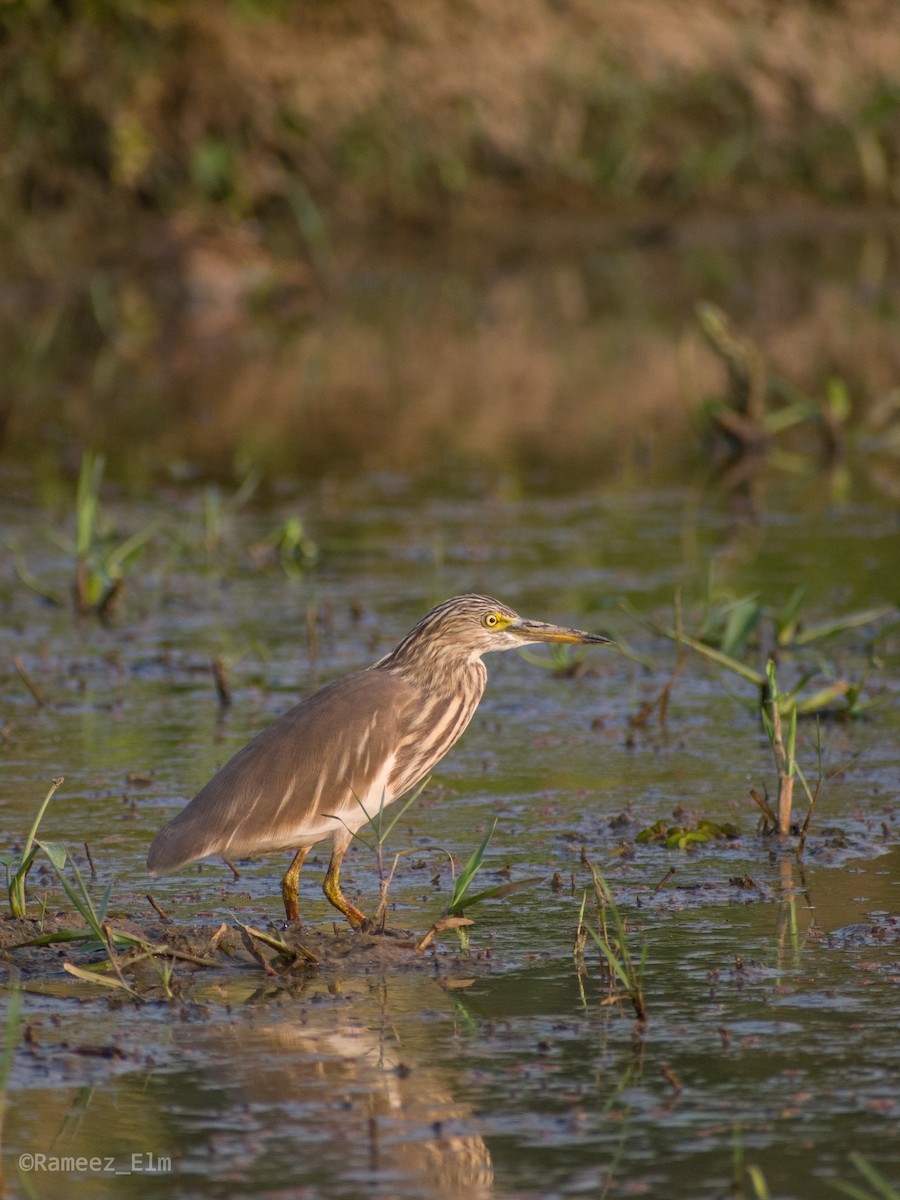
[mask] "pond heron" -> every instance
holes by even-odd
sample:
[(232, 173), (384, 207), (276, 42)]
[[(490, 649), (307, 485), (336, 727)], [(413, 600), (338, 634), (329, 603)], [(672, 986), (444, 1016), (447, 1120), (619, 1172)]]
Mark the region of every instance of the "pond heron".
[(449, 599), (431, 610), (391, 652), (370, 667), (337, 680), (291, 708), (232, 757), (205, 786), (155, 837), (148, 855), (148, 871), (155, 876), (211, 855), (231, 858), (292, 850), (295, 854), (281, 885), (287, 921), (299, 921), (298, 884), (302, 863), (314, 844), (331, 837), (333, 849), (323, 885), (326, 897), (356, 929), (366, 918), (342, 893), (339, 877), (342, 860), (355, 832), (422, 781), (468, 726), (483, 693), (488, 676), (481, 655), (535, 643), (610, 644), (607, 637), (526, 619), (493, 598), (470, 594)]

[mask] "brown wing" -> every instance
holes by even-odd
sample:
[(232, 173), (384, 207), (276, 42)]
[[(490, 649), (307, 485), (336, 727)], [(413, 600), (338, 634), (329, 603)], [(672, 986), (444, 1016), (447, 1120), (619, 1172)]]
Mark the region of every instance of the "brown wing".
[(188, 805), (158, 833), (150, 848), (147, 863), (151, 875), (175, 870), (187, 863), (212, 854), (240, 856), (313, 844), (334, 832), (337, 823), (324, 814), (353, 809), (354, 795), (365, 798), (373, 781), (385, 776), (399, 740), (420, 706), (419, 694), (411, 684), (388, 672), (365, 670), (335, 682), (289, 710), (230, 759)]

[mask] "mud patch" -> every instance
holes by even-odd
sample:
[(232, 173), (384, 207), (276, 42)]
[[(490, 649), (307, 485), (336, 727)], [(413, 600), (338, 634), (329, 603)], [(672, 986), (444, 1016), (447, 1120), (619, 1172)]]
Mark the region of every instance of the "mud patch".
[[(491, 961), (489, 952), (463, 958), (432, 943), (423, 953), (416, 950), (419, 936), (409, 931), (388, 929), (381, 932), (305, 928), (282, 930), (272, 924), (266, 929), (224, 923), (180, 925), (159, 921), (109, 920), (106, 925), (112, 945), (103, 948), (79, 915), (59, 912), (40, 920), (8, 919), (0, 923), (0, 957), (18, 976), (26, 991), (81, 999), (112, 995), (144, 1001), (192, 998), (199, 977), (252, 973), (265, 985), (291, 987), (310, 977), (333, 979), (403, 972), (421, 973), (437, 978), (449, 987), (466, 986), (478, 963), (486, 970)], [(97, 974), (95, 985), (83, 973)]]

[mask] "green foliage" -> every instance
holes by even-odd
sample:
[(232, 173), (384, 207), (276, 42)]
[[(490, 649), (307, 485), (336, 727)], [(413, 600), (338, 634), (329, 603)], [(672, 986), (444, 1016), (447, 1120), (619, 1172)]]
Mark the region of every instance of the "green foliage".
[[(473, 851), (462, 870), (455, 880), (452, 894), (446, 910), (448, 915), (455, 916), (461, 913), (466, 904), (467, 892), (482, 864), (485, 853), (495, 831), (498, 820), (496, 817), (493, 824), (478, 847)], [(468, 899), (469, 906), (487, 897), (491, 894), (496, 893), (497, 889), (490, 889)]]
[[(88, 969), (64, 962), (64, 969), (73, 976), (109, 988), (121, 990), (137, 999), (137, 994), (123, 979), (114, 948), (116, 941), (131, 946), (147, 946), (143, 939), (112, 929), (106, 921), (113, 880), (106, 886), (98, 905), (94, 903), (87, 884), (74, 859), (68, 860), (74, 877), (74, 885), (64, 873), (68, 858), (66, 848), (59, 843), (36, 841), (36, 845), (46, 854), (54, 871), (68, 898), (87, 925), (87, 929), (75, 929), (61, 930), (24, 941), (18, 945), (42, 946), (57, 943), (77, 941), (86, 944), (93, 943), (104, 949), (114, 970), (115, 979), (96, 973), (104, 967)], [(49, 800), (49, 795), (39, 813), (39, 819)]]
[[(131, 967), (148, 958), (156, 969), (163, 992), (169, 999), (174, 998), (172, 960), (185, 959), (198, 966), (216, 965), (212, 961), (175, 949), (164, 944), (154, 945), (142, 937), (113, 927), (108, 920), (108, 912), (114, 881), (110, 880), (96, 903), (88, 884), (74, 859), (70, 859), (62, 843), (35, 840), (35, 846), (45, 853), (55, 874), (73, 908), (81, 917), (86, 927), (62, 928), (24, 940), (10, 947), (14, 949), (29, 946), (40, 947), (59, 944), (77, 943), (85, 949), (101, 948), (106, 954), (106, 961), (85, 968), (65, 961), (63, 966), (67, 973), (80, 980), (122, 992), (139, 1001), (145, 999), (124, 978), (123, 967)], [(119, 958), (118, 947), (128, 952), (127, 961)], [(66, 873), (67, 864), (71, 870), (72, 880)], [(33, 834), (37, 827), (37, 820), (32, 829)]]
[(217, 137), (210, 137), (203, 140), (194, 148), (191, 161), (191, 175), (192, 181), (202, 195), (211, 200), (217, 201), (226, 199), (233, 193), (235, 169), (235, 156), (232, 147), (222, 139)]
[(217, 485), (209, 485), (203, 489), (203, 499), (204, 543), (207, 555), (211, 558), (219, 554), (222, 547), (229, 524), (240, 510), (248, 503), (260, 485), (261, 477), (258, 471), (249, 471), (239, 486), (232, 494), (225, 496)]
[(455, 877), (451, 897), (441, 916), (417, 946), (420, 951), (428, 945), (437, 933), (445, 929), (456, 928), (463, 951), (468, 949), (467, 929), (473, 922), (462, 914), (476, 905), (488, 900), (498, 900), (530, 888), (541, 881), (541, 877), (532, 877), (490, 887), (474, 894), (469, 894), (472, 883), (483, 864), (485, 854), (494, 834), (498, 821), (496, 817), (493, 824), (479, 844), (469, 857), (459, 874)]
[[(83, 453), (75, 497), (75, 539), (59, 531), (47, 531), (48, 538), (68, 553), (74, 560), (73, 594), (77, 611), (82, 615), (92, 613), (104, 618), (110, 615), (124, 585), (126, 570), (133, 565), (149, 540), (157, 533), (160, 524), (154, 523), (119, 542), (106, 534), (102, 528), (100, 495), (104, 465), (103, 457), (87, 451)], [(45, 586), (31, 574), (22, 556), (16, 548), (11, 547), (18, 575), (26, 586), (57, 605), (63, 605), (63, 597), (56, 591)]]
[[(99, 944), (105, 945), (109, 939), (105, 924), (114, 880), (110, 880), (100, 899), (99, 904), (95, 905), (87, 884), (74, 859), (69, 861), (75, 880), (74, 886), (64, 873), (66, 858), (64, 851), (62, 856), (53, 855), (46, 844), (42, 844), (42, 848), (47, 852), (56, 875), (69, 900), (85, 921), (89, 931), (85, 936), (93, 936)], [(116, 934), (127, 941), (133, 941), (130, 935)]]
[(855, 1200), (900, 1200), (900, 1190), (894, 1186), (861, 1154), (854, 1152), (849, 1157), (853, 1165), (869, 1184), (870, 1190), (853, 1183), (833, 1179), (827, 1180), (830, 1186)]
[(482, 864), (487, 849), (497, 825), (497, 818), (477, 848), (473, 851), (459, 875), (455, 878), (451, 898), (442, 916), (435, 921), (428, 933), (418, 942), (417, 949), (421, 952), (427, 946), (438, 932), (455, 927), (459, 938), (461, 949), (466, 953), (469, 945), (467, 928), (474, 922), (463, 915), (463, 909), (504, 891), (512, 885), (503, 885), (498, 889), (489, 889), (472, 897), (467, 897), (468, 890)]
[[(790, 703), (790, 695), (786, 697), (778, 689), (775, 660), (769, 659), (767, 663), (766, 684), (760, 708), (761, 719), (766, 733), (773, 748), (783, 744), (785, 773), (790, 776), (794, 775), (796, 763), (795, 754), (797, 719), (797, 705)], [(787, 742), (782, 742), (780, 716), (783, 711), (787, 713), (789, 721)]]
[[(647, 943), (643, 943), (637, 961), (633, 955), (625, 923), (608, 883), (592, 862), (587, 860), (592, 876), (599, 913), (599, 930), (587, 929), (604, 958), (612, 979), (617, 980), (622, 990), (620, 994), (612, 994), (610, 1001), (630, 999), (638, 1024), (646, 1024), (647, 1012), (644, 995), (643, 980), (647, 955)], [(583, 903), (575, 945), (580, 943), (581, 926), (584, 910)], [(608, 913), (612, 920), (611, 928), (607, 918)]]
[[(781, 607), (766, 603), (754, 594), (733, 600), (709, 598), (700, 617), (698, 633), (692, 637), (683, 630), (680, 614), (680, 601), (675, 599), (679, 617), (674, 626), (665, 626), (644, 617), (625, 601), (622, 608), (642, 627), (687, 649), (753, 686), (764, 698), (770, 685), (767, 666), (763, 671), (751, 661), (764, 643), (775, 644), (784, 656), (817, 647), (822, 643), (856, 629), (877, 624), (898, 615), (894, 605), (853, 612), (806, 625), (803, 620), (804, 589), (798, 587)], [(865, 674), (856, 681), (837, 678), (815, 691), (806, 690), (811, 679), (824, 669), (835, 675), (834, 669), (819, 657), (790, 691), (777, 691), (777, 702), (781, 716), (790, 718), (792, 712), (803, 717), (833, 709), (847, 716), (860, 716), (873, 701), (862, 700)]]
[[(465, 46), (443, 45), (434, 70), (450, 72), (436, 87), (404, 88), (413, 52), (438, 35), (435, 18), (413, 16), (402, 39), (364, 6), (357, 24), (381, 72), (366, 75), (366, 104), (361, 105), (351, 66), (331, 76), (327, 119), (314, 122), (300, 82), (316, 68), (308, 54), (330, 30), (337, 46), (342, 36), (341, 24), (311, 25), (283, 0), (247, 0), (214, 6), (165, 0), (74, 0), (66, 5), (39, 0), (7, 0), (3, 7), (3, 103), (0, 107), (0, 142), (5, 147), (4, 198), (14, 220), (24, 214), (80, 206), (96, 220), (101, 196), (122, 204), (123, 215), (150, 210), (169, 222), (177, 212), (205, 207), (238, 221), (289, 215), (297, 181), (313, 179), (324, 196), (349, 195), (372, 212), (389, 203), (402, 212), (415, 202), (439, 219), (439, 205), (483, 178), (513, 181), (517, 190), (565, 185), (630, 200), (639, 195), (652, 202), (742, 196), (746, 189), (802, 189), (821, 196), (889, 198), (896, 150), (897, 85), (878, 70), (847, 93), (838, 112), (822, 106), (798, 86), (799, 119), (791, 132), (774, 123), (753, 81), (769, 69), (752, 53), (693, 70), (664, 70), (657, 51), (638, 78), (628, 61), (610, 50), (609, 32), (601, 20), (585, 27), (582, 59), (591, 69), (572, 68), (561, 46), (559, 21), (547, 16), (524, 117), (497, 138), (498, 116), (479, 89), (447, 105), (447, 82), (465, 69)], [(503, 22), (480, 19), (478, 40), (492, 39), (502, 58)], [(502, 92), (521, 85), (516, 71), (497, 79)], [(803, 80), (807, 73), (787, 59), (784, 70)], [(285, 63), (294, 61), (296, 76), (285, 75)]]
[(716, 840), (733, 840), (740, 836), (740, 829), (732, 823), (717, 824), (705, 819), (699, 819), (694, 829), (687, 825), (671, 825), (661, 819), (635, 836), (635, 842), (641, 844), (661, 844), (670, 849), (685, 849), (692, 845), (703, 844)]
[(292, 516), (287, 518), (252, 548), (253, 552), (275, 552), (284, 573), (289, 579), (299, 578), (305, 570), (316, 562), (319, 552), (319, 546), (306, 532), (302, 519), (298, 516)]
[(754, 1190), (754, 1194), (755, 1200), (771, 1200), (771, 1196), (766, 1179), (762, 1170), (758, 1165), (750, 1164), (746, 1169)]
[(39, 849), (44, 849), (53, 863), (65, 861), (65, 849), (59, 843), (38, 841), (36, 835), (50, 801), (64, 780), (62, 776), (53, 780), (47, 793), (39, 808), (25, 841), (21, 855), (0, 855), (0, 864), (5, 868), (8, 896), (12, 917), (26, 918), (25, 881)]
[[(156, 525), (152, 525), (114, 545), (102, 535), (100, 527), (100, 492), (104, 467), (104, 458), (86, 451), (82, 457), (76, 495), (76, 534), (74, 553), (76, 564), (75, 595), (78, 612), (106, 615), (123, 584), (125, 570), (137, 557), (147, 542), (156, 532)], [(57, 538), (61, 545), (74, 549), (64, 538)]]

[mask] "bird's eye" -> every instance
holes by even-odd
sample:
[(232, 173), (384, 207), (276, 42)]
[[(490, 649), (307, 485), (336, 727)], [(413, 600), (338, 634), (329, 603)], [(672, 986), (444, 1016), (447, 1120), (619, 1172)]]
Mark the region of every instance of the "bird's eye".
[(488, 613), (483, 619), (483, 624), (489, 628), (493, 628), (497, 626), (499, 622), (499, 616), (495, 613)]

